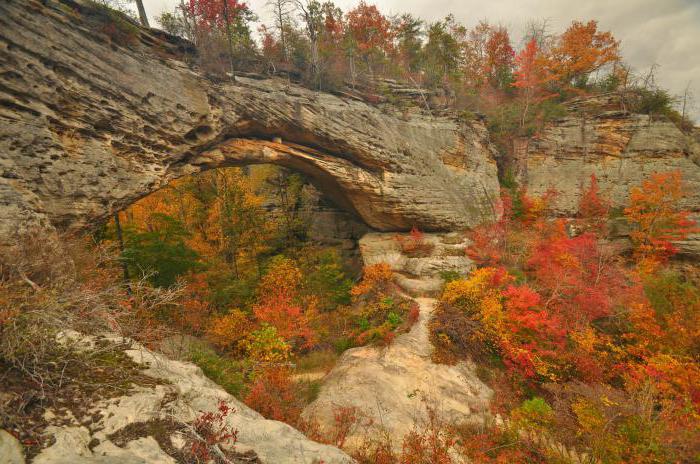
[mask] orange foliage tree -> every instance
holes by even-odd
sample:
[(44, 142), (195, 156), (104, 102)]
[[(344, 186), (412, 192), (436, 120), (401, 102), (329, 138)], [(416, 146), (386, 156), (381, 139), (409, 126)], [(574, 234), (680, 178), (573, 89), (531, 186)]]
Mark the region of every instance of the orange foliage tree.
[(664, 173), (654, 173), (638, 187), (633, 188), (630, 193), (630, 204), (625, 210), (625, 216), (634, 228), (630, 235), (637, 255), (642, 265), (648, 270), (665, 261), (679, 250), (672, 242), (683, 240), (690, 234), (698, 230), (695, 223), (689, 219), (689, 213), (680, 209), (680, 204), (685, 196), (684, 186), (680, 170)]
[(244, 339), (252, 329), (252, 324), (245, 313), (237, 309), (233, 309), (227, 314), (219, 316), (215, 316), (210, 319), (206, 334), (208, 340), (221, 350), (229, 350), (238, 347), (240, 341)]
[(560, 83), (566, 86), (573, 84), (579, 86), (584, 85), (587, 81), (589, 75), (606, 65), (620, 60), (619, 43), (610, 32), (599, 31), (597, 21), (593, 20), (584, 23), (575, 20), (559, 38), (556, 44), (552, 49), (549, 64), (550, 70)]
[(314, 298), (303, 296), (301, 292), (302, 282), (302, 273), (293, 261), (287, 258), (279, 258), (274, 261), (258, 286), (258, 303), (253, 306), (253, 312), (258, 320), (276, 328), (280, 336), (300, 349), (308, 349), (316, 343), (316, 335), (310, 326), (310, 321), (316, 311), (316, 303)]

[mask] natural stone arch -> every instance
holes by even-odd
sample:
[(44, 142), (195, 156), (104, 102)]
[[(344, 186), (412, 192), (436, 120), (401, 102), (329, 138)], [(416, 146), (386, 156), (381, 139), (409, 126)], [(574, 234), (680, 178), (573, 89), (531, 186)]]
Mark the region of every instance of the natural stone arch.
[(379, 230), (406, 230), (415, 225), (426, 230), (446, 230), (473, 226), (493, 216), (498, 193), (497, 169), (486, 129), (481, 122), (417, 114), (404, 115), (360, 102), (310, 90), (284, 81), (239, 78), (234, 82), (216, 82), (182, 62), (181, 49), (190, 45), (157, 31), (136, 29), (136, 40), (124, 47), (102, 33), (100, 12), (84, 1), (66, 0), (48, 1), (1, 2), (0, 6), (0, 235), (6, 237), (35, 223), (75, 229), (95, 223), (180, 176), (210, 168), (257, 163), (274, 163), (306, 173), (341, 206), (354, 212), (370, 226)]

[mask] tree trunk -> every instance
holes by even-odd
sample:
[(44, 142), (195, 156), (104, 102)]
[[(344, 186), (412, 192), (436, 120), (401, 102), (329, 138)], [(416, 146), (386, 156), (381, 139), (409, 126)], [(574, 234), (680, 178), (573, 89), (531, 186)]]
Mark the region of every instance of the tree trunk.
[(228, 0), (223, 0), (223, 5), (224, 17), (226, 25), (226, 30), (228, 46), (229, 55), (231, 71), (231, 78), (235, 81), (235, 75), (233, 53), (233, 46), (232, 41), (228, 7)]
[(137, 7), (141, 24), (145, 27), (150, 27), (142, 0), (136, 0)]
[(284, 30), (284, 13), (282, 9), (283, 7), (283, 2), (278, 0), (276, 4), (277, 10), (277, 18), (278, 26), (280, 33), (280, 38), (283, 54), (283, 58), (285, 63), (289, 62), (288, 57), (288, 53), (285, 35)]
[(113, 215), (118, 242), (121, 256), (121, 259), (120, 259), (123, 272), (123, 277), (124, 281), (127, 285), (127, 290), (130, 294), (130, 288), (128, 285), (130, 278), (128, 267), (123, 255), (124, 255), (125, 248), (124, 243), (121, 225), (120, 223), (119, 212), (115, 211)]

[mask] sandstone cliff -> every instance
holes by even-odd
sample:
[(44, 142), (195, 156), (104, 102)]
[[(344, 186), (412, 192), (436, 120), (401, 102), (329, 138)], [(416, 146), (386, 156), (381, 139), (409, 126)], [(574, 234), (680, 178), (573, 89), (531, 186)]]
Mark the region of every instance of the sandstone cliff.
[[(54, 0), (46, 6), (37, 0), (0, 2), (0, 237), (32, 224), (52, 224), (65, 229), (90, 225), (182, 175), (222, 166), (271, 162), (304, 172), (342, 207), (355, 213), (371, 227), (382, 230), (408, 229), (415, 225), (427, 230), (458, 228), (474, 225), (491, 216), (498, 191), (496, 167), (485, 127), (479, 122), (463, 123), (451, 118), (393, 114), (364, 103), (311, 91), (284, 81), (238, 78), (234, 81), (213, 81), (181, 61), (180, 40), (119, 21), (86, 1)], [(125, 28), (130, 40), (116, 40), (105, 25)]]
[[(680, 170), (687, 186), (683, 207), (700, 217), (700, 145), (697, 138), (683, 133), (671, 122), (662, 118), (653, 118), (647, 115), (631, 114), (625, 110), (619, 97), (613, 93), (592, 98), (570, 102), (570, 115), (552, 123), (539, 135), (529, 140), (523, 140), (516, 144), (515, 163), (514, 167), (519, 184), (526, 186), (531, 195), (541, 195), (551, 188), (558, 193), (554, 201), (554, 212), (560, 216), (571, 216), (576, 213), (583, 188), (588, 187), (591, 174), (595, 174), (602, 192), (610, 198), (613, 208), (621, 209), (627, 204), (631, 188), (638, 185), (652, 173)], [(700, 234), (680, 244), (683, 252), (700, 256)]]

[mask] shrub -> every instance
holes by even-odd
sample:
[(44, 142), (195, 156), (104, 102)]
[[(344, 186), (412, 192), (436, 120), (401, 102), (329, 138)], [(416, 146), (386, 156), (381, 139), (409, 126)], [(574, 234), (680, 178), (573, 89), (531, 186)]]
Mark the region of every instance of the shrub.
[(359, 345), (375, 342), (385, 345), (391, 344), (398, 333), (408, 330), (413, 323), (409, 317), (411, 309), (416, 305), (414, 301), (401, 297), (384, 296), (380, 299), (375, 298), (365, 302), (361, 306), (361, 313), (356, 322), (357, 329), (353, 332), (355, 343)]
[(362, 278), (360, 282), (352, 288), (351, 293), (354, 297), (377, 297), (385, 294), (389, 291), (393, 277), (393, 272), (390, 266), (384, 262), (364, 267)]
[(247, 356), (253, 361), (263, 363), (278, 363), (286, 361), (290, 354), (291, 348), (282, 337), (278, 335), (277, 331), (274, 326), (264, 325), (261, 329), (251, 332), (240, 344), (245, 351)]
[(216, 412), (203, 412), (192, 422), (191, 426), (187, 429), (189, 433), (189, 445), (190, 459), (195, 460), (192, 462), (204, 462), (217, 461), (222, 458), (225, 462), (229, 462), (224, 453), (220, 447), (225, 446), (230, 447), (236, 443), (239, 432), (226, 423), (227, 415), (237, 412), (233, 408), (229, 407), (223, 400), (219, 402)]
[(251, 328), (251, 323), (246, 314), (237, 309), (234, 309), (226, 315), (215, 317), (211, 319), (206, 334), (207, 339), (218, 348), (224, 350), (229, 350), (238, 346), (239, 342), (245, 338)]
[(211, 348), (202, 343), (193, 346), (189, 354), (189, 360), (201, 368), (205, 375), (229, 393), (235, 396), (239, 396), (244, 389), (246, 382), (246, 375), (251, 369), (250, 363), (246, 361), (237, 361), (227, 357), (220, 356)]
[(412, 430), (403, 438), (402, 447), (402, 451), (399, 460), (399, 464), (427, 463), (434, 464), (451, 464), (456, 461), (452, 460), (451, 450), (456, 443), (455, 434), (453, 430), (439, 418), (437, 409), (431, 405), (426, 405), (427, 409), (427, 421), (423, 424), (416, 424)]
[(554, 417), (554, 412), (551, 406), (541, 397), (534, 397), (523, 402), (519, 407), (512, 411), (511, 416), (517, 427), (527, 429), (547, 430), (551, 427)]
[(413, 257), (422, 257), (430, 255), (430, 254), (434, 248), (434, 244), (425, 240), (425, 234), (414, 226), (407, 237), (397, 235), (395, 238), (399, 244), (402, 252), (407, 255)]
[(673, 108), (674, 100), (670, 93), (664, 89), (659, 88), (651, 89), (645, 89), (641, 88), (635, 90), (636, 98), (631, 108), (633, 112), (637, 113), (653, 115), (667, 115), (674, 111)]
[(165, 307), (173, 306), (179, 296), (179, 290), (154, 289), (143, 281), (131, 282), (129, 292), (117, 277), (118, 273), (114, 261), (110, 261), (104, 249), (90, 250), (83, 239), (53, 235), (43, 236), (31, 233), (17, 241), (15, 246), (0, 251), (0, 301), (3, 305), (0, 333), (0, 356), (6, 363), (46, 385), (64, 381), (62, 370), (70, 363), (92, 365), (91, 355), (79, 352), (80, 337), (73, 334), (91, 335), (109, 332), (132, 338), (151, 348), (169, 332), (154, 317)]
[(268, 419), (279, 420), (295, 426), (298, 421), (303, 407), (303, 401), (291, 377), (291, 373), (287, 367), (276, 366), (265, 369), (257, 375), (244, 400), (247, 405), (259, 412)]

